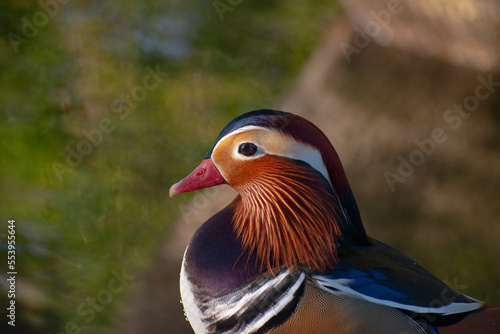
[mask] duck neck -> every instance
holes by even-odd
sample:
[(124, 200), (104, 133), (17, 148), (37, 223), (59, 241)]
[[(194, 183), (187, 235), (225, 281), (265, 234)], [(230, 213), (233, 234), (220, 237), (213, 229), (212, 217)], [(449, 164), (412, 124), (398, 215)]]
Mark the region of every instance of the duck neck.
[(298, 164), (292, 168), (282, 166), (279, 170), (268, 168), (266, 174), (253, 181), (237, 187), (239, 195), (233, 203), (234, 207), (233, 225), (245, 251), (256, 254), (261, 263), (261, 270), (264, 268), (271, 272), (283, 265), (291, 269), (300, 265), (304, 265), (322, 271), (333, 267), (338, 263), (339, 249), (342, 245), (343, 235), (348, 223), (338, 198), (334, 193), (328, 181), (310, 167)]

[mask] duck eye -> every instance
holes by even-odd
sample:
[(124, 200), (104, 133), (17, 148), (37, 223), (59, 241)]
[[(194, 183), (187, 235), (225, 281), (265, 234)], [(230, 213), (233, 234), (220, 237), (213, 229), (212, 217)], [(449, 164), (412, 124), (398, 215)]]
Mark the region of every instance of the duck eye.
[(255, 144), (248, 142), (246, 142), (239, 145), (238, 152), (239, 153), (244, 156), (250, 156), (254, 155), (257, 151), (257, 147)]

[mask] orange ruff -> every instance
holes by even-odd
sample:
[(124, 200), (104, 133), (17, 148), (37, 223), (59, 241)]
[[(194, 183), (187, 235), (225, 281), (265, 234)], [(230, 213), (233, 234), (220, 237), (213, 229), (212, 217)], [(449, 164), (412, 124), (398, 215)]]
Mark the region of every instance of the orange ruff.
[[(254, 161), (251, 168), (244, 166), (245, 180), (252, 180), (241, 185), (237, 182), (230, 184), (241, 194), (231, 203), (236, 208), (233, 220), (235, 230), (240, 238), (244, 249), (250, 253), (255, 251), (263, 266), (270, 272), (284, 264), (289, 270), (300, 264), (323, 271), (338, 263), (337, 245), (341, 234), (338, 201), (332, 193), (329, 183), (310, 167), (275, 156), (267, 156)], [(258, 175), (258, 179), (251, 174)]]

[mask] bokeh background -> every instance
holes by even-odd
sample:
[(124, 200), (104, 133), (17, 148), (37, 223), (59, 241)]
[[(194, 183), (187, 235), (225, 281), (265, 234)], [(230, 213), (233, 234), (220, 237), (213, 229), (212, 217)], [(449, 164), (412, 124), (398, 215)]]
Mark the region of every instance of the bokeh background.
[(1, 307), (5, 313), (7, 298), (7, 220), (16, 219), (16, 328), (9, 326), (2, 314), (1, 333), (191, 333), (179, 303), (178, 276), (183, 250), (198, 225), (233, 199), (234, 192), (226, 187), (168, 198), (168, 188), (198, 165), (222, 127), (235, 116), (254, 109), (274, 108), (297, 113), (315, 122), (330, 137), (344, 164), (369, 234), (405, 252), (454, 288), (489, 303), (500, 304), (500, 6), (496, 0), (352, 1), (138, 1), (3, 0), (0, 6), (0, 160)]

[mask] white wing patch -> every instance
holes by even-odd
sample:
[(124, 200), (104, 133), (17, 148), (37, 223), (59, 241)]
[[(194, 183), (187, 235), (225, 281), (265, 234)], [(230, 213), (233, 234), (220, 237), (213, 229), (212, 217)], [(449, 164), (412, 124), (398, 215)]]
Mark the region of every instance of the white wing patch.
[(437, 307), (426, 307), (404, 304), (388, 300), (385, 300), (368, 296), (352, 289), (349, 285), (349, 279), (337, 279), (337, 280), (324, 277), (317, 275), (319, 276), (313, 276), (313, 280), (317, 286), (332, 294), (341, 294), (363, 299), (374, 303), (384, 305), (395, 308), (402, 309), (421, 314), (430, 313), (435, 314), (448, 315), (462, 313), (472, 311), (482, 307), (483, 302), (467, 296), (469, 298), (475, 301), (470, 303), (453, 303), (441, 306), (437, 306), (443, 304), (443, 301), (436, 300)]

